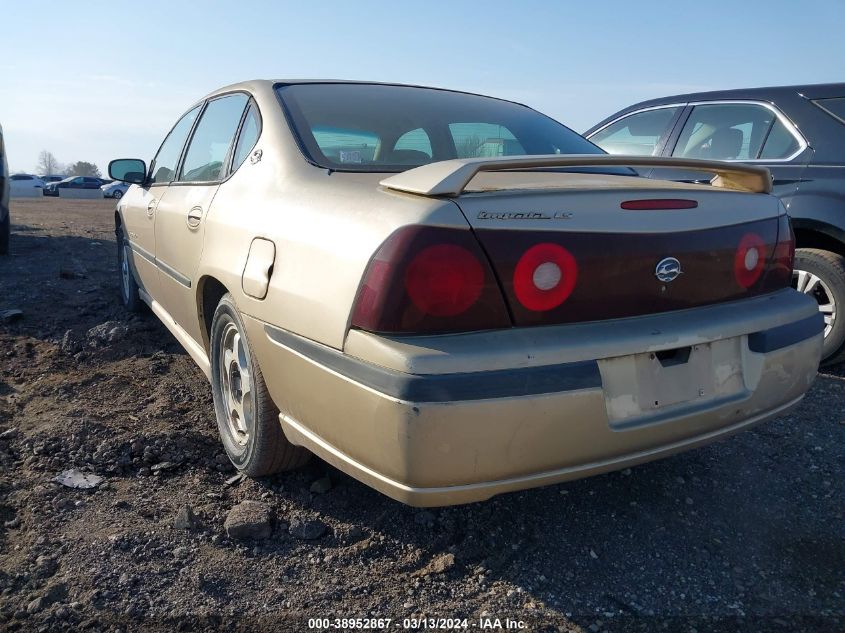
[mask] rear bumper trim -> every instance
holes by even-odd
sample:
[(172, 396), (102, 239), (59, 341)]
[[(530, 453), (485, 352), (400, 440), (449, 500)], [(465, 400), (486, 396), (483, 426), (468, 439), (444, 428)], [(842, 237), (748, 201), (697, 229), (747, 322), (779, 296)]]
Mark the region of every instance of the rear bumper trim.
[(748, 338), (748, 344), (750, 351), (757, 353), (768, 353), (800, 342), (817, 335), (823, 331), (825, 326), (824, 318), (820, 311), (804, 319), (762, 331), (750, 334)]
[(270, 340), (352, 381), (396, 399), (411, 402), (449, 402), (501, 398), (601, 388), (602, 382), (597, 361), (582, 361), (532, 367), (440, 374), (410, 374), (390, 369), (361, 360), (276, 327), (264, 324), (265, 333)]

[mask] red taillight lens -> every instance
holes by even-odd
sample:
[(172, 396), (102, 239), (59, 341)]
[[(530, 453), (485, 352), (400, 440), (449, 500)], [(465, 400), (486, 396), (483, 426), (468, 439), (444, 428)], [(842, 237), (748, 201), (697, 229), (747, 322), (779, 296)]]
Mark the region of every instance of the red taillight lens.
[(769, 276), (773, 278), (773, 282), (782, 287), (790, 286), (792, 282), (795, 248), (795, 243), (794, 234), (791, 227), (791, 223), (788, 215), (784, 214), (779, 217), (778, 230), (778, 240), (774, 252), (773, 260)]
[(688, 209), (697, 208), (699, 203), (695, 200), (681, 199), (639, 199), (635, 200), (623, 201), (620, 205), (622, 209), (629, 210), (665, 210)]
[(547, 242), (534, 245), (527, 250), (518, 261), (514, 271), (513, 282), (514, 293), (521, 304), (526, 308), (533, 311), (548, 311), (562, 304), (571, 294), (575, 287), (577, 276), (577, 265), (574, 256), (565, 248), (558, 244)]
[(378, 250), (369, 264), (353, 310), (352, 325), (364, 330), (388, 333), (442, 333), (511, 327), (511, 322), (496, 280), (485, 256), (472, 233), (467, 230), (438, 227), (408, 226), (394, 232)]
[(482, 292), (484, 283), (484, 271), (481, 263), (475, 255), (461, 246), (450, 244), (437, 244), (423, 249), (409, 264), (405, 276), (405, 287), (410, 298), (414, 304), (422, 313), (439, 317), (453, 317), (461, 314), (470, 308), (478, 299)]
[(754, 233), (747, 233), (742, 237), (734, 259), (734, 272), (737, 282), (744, 288), (749, 288), (758, 281), (765, 267), (767, 255), (765, 242), (762, 237)]

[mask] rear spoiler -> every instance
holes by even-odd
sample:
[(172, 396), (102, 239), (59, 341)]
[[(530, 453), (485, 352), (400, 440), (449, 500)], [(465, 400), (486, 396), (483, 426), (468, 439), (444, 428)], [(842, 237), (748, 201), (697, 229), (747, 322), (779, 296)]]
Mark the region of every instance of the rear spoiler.
[(768, 168), (716, 161), (694, 159), (609, 155), (559, 155), (555, 154), (486, 158), (473, 158), (446, 160), (428, 164), (393, 175), (380, 181), (381, 185), (390, 189), (427, 196), (459, 196), (474, 177), (480, 172), (512, 170), (547, 167), (588, 167), (599, 166), (653, 167), (674, 168), (715, 173), (710, 182), (711, 186), (732, 190), (757, 193), (771, 193), (772, 181)]

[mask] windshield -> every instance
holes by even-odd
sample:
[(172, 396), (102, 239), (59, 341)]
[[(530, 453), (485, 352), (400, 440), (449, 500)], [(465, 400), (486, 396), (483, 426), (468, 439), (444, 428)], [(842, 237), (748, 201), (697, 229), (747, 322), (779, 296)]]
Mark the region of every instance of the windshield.
[(447, 159), (545, 154), (602, 154), (602, 150), (560, 123), (527, 107), (492, 98), (433, 89), (390, 85), (325, 83), (282, 85), (277, 88), (303, 152), (314, 163), (326, 168), (346, 171), (393, 172)]

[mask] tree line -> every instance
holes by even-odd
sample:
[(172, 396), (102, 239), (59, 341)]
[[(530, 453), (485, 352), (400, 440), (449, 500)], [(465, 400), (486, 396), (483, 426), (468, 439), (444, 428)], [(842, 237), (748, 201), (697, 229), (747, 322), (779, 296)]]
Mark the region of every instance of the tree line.
[(63, 175), (67, 177), (78, 176), (101, 177), (101, 173), (98, 167), (93, 163), (85, 161), (78, 161), (65, 165), (59, 162), (55, 156), (50, 152), (46, 150), (42, 150), (39, 154), (36, 171), (39, 175)]

